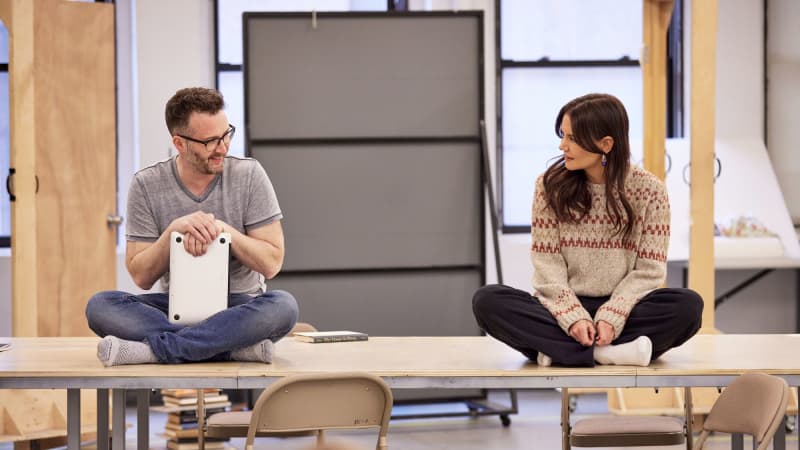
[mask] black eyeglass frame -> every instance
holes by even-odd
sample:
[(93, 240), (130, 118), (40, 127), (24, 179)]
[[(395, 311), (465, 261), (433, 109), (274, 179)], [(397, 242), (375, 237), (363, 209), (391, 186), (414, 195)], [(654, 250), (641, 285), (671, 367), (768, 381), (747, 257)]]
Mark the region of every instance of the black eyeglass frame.
[[(206, 151), (213, 151), (217, 149), (221, 144), (229, 145), (232, 140), (236, 130), (235, 126), (229, 123), (229, 127), (224, 134), (220, 137), (215, 137), (210, 139), (204, 140), (200, 140), (176, 133), (176, 137), (177, 136), (192, 142), (203, 144)], [(216, 144), (213, 148), (209, 150), (208, 145), (216, 141)], [(228, 138), (228, 142), (226, 144), (225, 139)]]

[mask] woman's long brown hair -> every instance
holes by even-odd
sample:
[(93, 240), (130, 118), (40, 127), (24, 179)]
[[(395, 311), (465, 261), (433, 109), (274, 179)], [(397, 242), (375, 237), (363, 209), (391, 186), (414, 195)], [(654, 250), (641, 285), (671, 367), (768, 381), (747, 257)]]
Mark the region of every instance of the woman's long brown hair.
[[(629, 127), (628, 117), (623, 105), (616, 97), (606, 94), (588, 94), (572, 100), (562, 107), (556, 119), (555, 126), (556, 136), (563, 138), (561, 126), (565, 114), (569, 116), (575, 141), (586, 151), (599, 154), (604, 152), (595, 144), (606, 136), (612, 137), (614, 143), (611, 151), (606, 154), (605, 183), (606, 210), (612, 221), (616, 235), (622, 234), (624, 241), (628, 239), (633, 228), (636, 215), (625, 194), (624, 184), (630, 166)], [(591, 193), (588, 187), (589, 182), (584, 170), (571, 171), (566, 168), (563, 154), (545, 171), (543, 179), (547, 203), (561, 222), (578, 223), (587, 215), (591, 207)]]

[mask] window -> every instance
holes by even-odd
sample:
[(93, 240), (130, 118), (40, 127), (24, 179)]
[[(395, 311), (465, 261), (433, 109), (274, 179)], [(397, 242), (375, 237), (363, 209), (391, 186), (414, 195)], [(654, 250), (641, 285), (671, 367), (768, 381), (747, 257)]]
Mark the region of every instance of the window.
[[(2, 22), (0, 22), (0, 175), (4, 181), (9, 174), (10, 158), (10, 151), (9, 128), (10, 124), (9, 115), (9, 67), (8, 34), (6, 29)], [(11, 225), (9, 193), (3, 192), (0, 196), (0, 247), (10, 247), (10, 231)]]
[[(498, 142), (500, 168), (501, 218), (505, 232), (530, 232), (530, 210), (535, 180), (560, 153), (554, 129), (555, 117), (560, 107), (572, 98), (591, 92), (603, 92), (615, 95), (625, 104), (629, 117), (633, 163), (641, 163), (643, 126), (642, 113), (643, 92), (641, 67), (638, 60), (642, 42), (642, 0), (617, 0), (612, 7), (606, 2), (588, 2), (581, 0), (498, 0), (499, 11), (498, 52), (499, 66), (498, 83), (499, 107)], [(671, 86), (668, 93), (668, 136), (675, 136), (679, 122), (672, 110), (680, 107), (680, 91)], [(671, 54), (680, 41), (671, 38), (680, 27), (680, 19), (675, 19), (668, 40)], [(668, 63), (668, 71), (675, 72), (680, 56)], [(680, 17), (679, 0), (675, 5), (676, 17)], [(681, 77), (672, 77), (668, 74), (668, 84)]]
[[(387, 0), (294, 0), (290, 2), (283, 0), (215, 0), (216, 20), (216, 63), (217, 88), (223, 94), (226, 104), (226, 110), (230, 123), (244, 128), (244, 84), (242, 68), (243, 63), (242, 16), (244, 12), (337, 11), (387, 11)], [(230, 154), (244, 156), (244, 139), (233, 140)]]

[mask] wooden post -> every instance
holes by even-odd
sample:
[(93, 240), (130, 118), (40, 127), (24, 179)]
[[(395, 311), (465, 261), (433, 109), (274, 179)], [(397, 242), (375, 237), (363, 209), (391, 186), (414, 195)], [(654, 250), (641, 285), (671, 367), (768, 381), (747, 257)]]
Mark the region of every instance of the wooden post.
[(641, 59), (643, 82), (643, 118), (644, 126), (643, 133), (644, 167), (663, 180), (665, 176), (666, 103), (666, 82), (667, 32), (671, 19), (674, 4), (674, 0), (644, 0), (643, 7), (643, 34), (644, 46)]
[[(34, 126), (35, 121), (34, 40), (34, 2), (23, 0), (0, 0), (0, 17), (8, 31), (9, 58), (10, 64), (9, 73), (10, 159), (10, 166), (16, 171), (12, 179), (15, 201), (11, 203), (11, 222), (12, 268), (11, 272), (12, 316), (12, 335), (18, 337), (37, 337), (37, 297), (38, 287), (37, 278), (36, 199), (35, 194), (36, 134)], [(12, 149), (27, 149), (18, 152)]]
[(690, 131), (691, 135), (690, 204), (691, 217), (690, 228), (690, 244), (688, 278), (689, 287), (699, 293), (704, 300), (701, 333), (715, 332), (714, 314), (715, 286), (714, 248), (714, 172), (715, 128), (716, 39), (717, 31), (717, 0), (691, 1), (691, 110)]

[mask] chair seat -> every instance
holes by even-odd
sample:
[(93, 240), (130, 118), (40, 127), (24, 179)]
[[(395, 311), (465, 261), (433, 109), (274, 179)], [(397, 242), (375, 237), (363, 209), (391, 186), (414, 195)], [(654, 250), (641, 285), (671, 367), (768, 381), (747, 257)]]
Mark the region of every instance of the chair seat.
[(608, 416), (588, 418), (578, 421), (571, 430), (570, 440), (572, 445), (579, 447), (628, 446), (668, 445), (675, 445), (685, 442), (684, 426), (682, 420), (674, 417), (662, 416)]
[[(231, 411), (213, 414), (207, 419), (206, 426), (206, 435), (209, 437), (219, 438), (240, 437), (246, 437), (252, 415), (252, 411)], [(257, 432), (256, 436), (261, 437), (289, 437), (314, 436), (318, 434), (318, 430), (310, 430), (308, 431), (286, 432)]]

